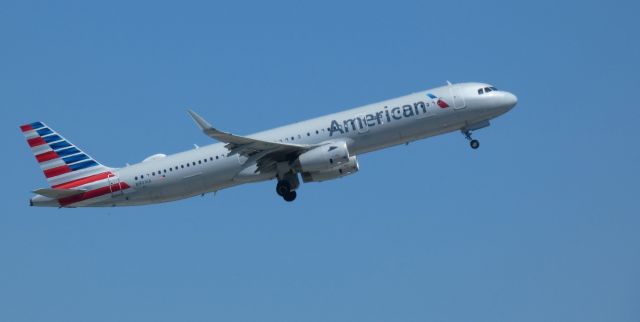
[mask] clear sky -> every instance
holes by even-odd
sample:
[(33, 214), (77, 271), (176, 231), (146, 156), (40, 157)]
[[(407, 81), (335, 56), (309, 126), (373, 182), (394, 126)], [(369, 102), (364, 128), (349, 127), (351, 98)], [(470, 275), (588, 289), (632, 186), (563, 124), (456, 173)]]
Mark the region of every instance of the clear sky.
[[(0, 2), (0, 98), (4, 180), (0, 224), (0, 321), (541, 321), (640, 321), (640, 233), (638, 128), (640, 113), (636, 95), (640, 86), (639, 4), (633, 1), (482, 1), (244, 2), (74, 1), (5, 1)], [(474, 135), (483, 145), (475, 152), (458, 132), (361, 156), (359, 173), (339, 180), (302, 185), (295, 203), (287, 204), (274, 194), (275, 182), (247, 185), (179, 202), (134, 208), (84, 209), (39, 209), (27, 207), (30, 190), (47, 185), (17, 126), (39, 120), (47, 123), (103, 163), (114, 167), (137, 162), (154, 153), (173, 153), (213, 142), (201, 133), (185, 111), (191, 107), (221, 129), (245, 134), (442, 85), (446, 82), (485, 81), (519, 96), (519, 106)]]

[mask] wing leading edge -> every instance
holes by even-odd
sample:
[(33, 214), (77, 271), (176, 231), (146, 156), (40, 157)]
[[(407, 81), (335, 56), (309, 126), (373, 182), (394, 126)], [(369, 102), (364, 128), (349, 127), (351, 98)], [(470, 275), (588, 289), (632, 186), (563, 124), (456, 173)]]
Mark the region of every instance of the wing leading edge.
[(286, 161), (293, 161), (303, 153), (320, 145), (296, 144), (274, 142), (256, 139), (244, 136), (240, 136), (219, 130), (215, 128), (203, 118), (193, 111), (188, 109), (189, 114), (206, 135), (221, 142), (226, 143), (225, 147), (230, 150), (229, 155), (237, 154), (248, 157), (253, 157), (258, 166), (256, 172), (261, 171), (263, 172), (272, 170), (276, 168), (276, 163)]

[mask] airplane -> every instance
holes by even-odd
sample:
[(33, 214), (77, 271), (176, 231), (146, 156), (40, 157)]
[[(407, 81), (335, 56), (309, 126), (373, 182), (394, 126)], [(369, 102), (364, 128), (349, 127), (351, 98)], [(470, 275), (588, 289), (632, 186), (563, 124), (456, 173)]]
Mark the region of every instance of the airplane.
[(344, 177), (359, 172), (358, 156), (381, 149), (459, 130), (469, 142), (472, 149), (477, 149), (481, 143), (472, 137), (472, 132), (489, 126), (491, 120), (511, 110), (517, 103), (517, 96), (485, 83), (463, 83), (453, 84), (448, 81), (446, 85), (396, 98), (244, 136), (218, 130), (191, 109), (187, 111), (203, 133), (220, 142), (171, 155), (153, 154), (139, 163), (120, 168), (114, 168), (103, 165), (41, 121), (19, 126), (44, 174), (50, 187), (34, 190), (35, 195), (30, 200), (30, 206), (67, 208), (82, 207), (108, 207), (145, 205), (178, 200), (213, 192), (243, 184), (277, 179), (276, 193), (287, 202), (295, 200), (300, 183), (320, 182)]

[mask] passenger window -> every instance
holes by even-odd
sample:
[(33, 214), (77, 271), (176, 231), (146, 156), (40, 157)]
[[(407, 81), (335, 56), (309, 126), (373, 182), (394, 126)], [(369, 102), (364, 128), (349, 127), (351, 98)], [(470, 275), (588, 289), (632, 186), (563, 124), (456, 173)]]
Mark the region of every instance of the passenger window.
[(197, 164), (194, 162), (192, 162), (192, 165), (195, 166)]
[(198, 164), (202, 164), (202, 161), (200, 160), (199, 159)]
[(219, 159), (219, 156), (216, 156), (216, 160)]
[(481, 89), (478, 89), (478, 94), (481, 95), (484, 93), (483, 88), (479, 88)]
[(315, 134), (319, 134), (319, 131), (318, 130), (314, 131), (317, 133)]
[(144, 175), (141, 175), (140, 178), (143, 179), (144, 177)]
[(152, 175), (155, 176), (155, 172), (152, 172)]
[(138, 180), (138, 178), (139, 177), (135, 176), (135, 180)]
[(209, 161), (213, 161), (213, 157), (208, 158), (211, 160)]

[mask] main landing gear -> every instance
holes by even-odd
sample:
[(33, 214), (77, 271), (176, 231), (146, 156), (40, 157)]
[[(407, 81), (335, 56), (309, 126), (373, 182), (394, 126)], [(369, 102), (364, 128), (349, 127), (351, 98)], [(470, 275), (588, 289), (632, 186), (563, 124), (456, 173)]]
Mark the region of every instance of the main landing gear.
[(480, 142), (477, 140), (472, 138), (471, 136), (472, 132), (469, 130), (463, 130), (465, 129), (461, 130), (461, 131), (467, 140), (470, 141), (470, 145), (472, 149), (478, 149), (480, 145)]
[(285, 201), (290, 202), (295, 200), (297, 196), (295, 189), (297, 189), (299, 185), (299, 181), (297, 175), (292, 173), (287, 173), (289, 174), (284, 175), (282, 179), (279, 178), (278, 182), (276, 186), (276, 193), (284, 199)]
[(296, 191), (292, 189), (291, 183), (289, 181), (283, 180), (279, 180), (276, 186), (276, 193), (284, 199), (285, 201), (290, 202), (296, 199), (297, 195)]

